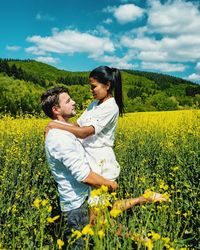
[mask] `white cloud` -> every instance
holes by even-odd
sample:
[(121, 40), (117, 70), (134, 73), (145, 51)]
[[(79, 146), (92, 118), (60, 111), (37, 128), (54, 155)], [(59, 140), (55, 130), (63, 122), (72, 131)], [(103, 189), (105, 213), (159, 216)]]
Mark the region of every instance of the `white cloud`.
[(19, 46), (11, 46), (7, 45), (6, 48), (6, 50), (13, 51), (18, 51), (22, 48)]
[(51, 63), (55, 64), (59, 62), (60, 61), (59, 58), (47, 57), (38, 57), (34, 59), (37, 61), (38, 61), (46, 63)]
[(200, 62), (198, 62), (195, 67), (197, 70), (200, 70)]
[(138, 56), (139, 59), (143, 61), (165, 61), (167, 57), (167, 53), (166, 52), (154, 51), (141, 51)]
[(143, 16), (144, 12), (145, 11), (141, 8), (133, 4), (123, 4), (125, 5), (120, 5), (119, 7), (114, 9), (113, 12), (114, 16), (120, 24), (123, 24), (134, 21), (139, 18)]
[(147, 24), (151, 32), (157, 32), (161, 34), (178, 36), (176, 35), (181, 34), (196, 34), (198, 29), (200, 31), (200, 13), (197, 6), (191, 2), (187, 2), (183, 0), (169, 1), (162, 5), (158, 0), (149, 0), (150, 6), (148, 13), (148, 22)]
[(200, 74), (192, 73), (194, 74), (189, 75), (187, 79), (194, 81), (196, 81), (200, 80)]
[(110, 24), (114, 21), (110, 18), (108, 18), (102, 21), (104, 22), (102, 23), (106, 24)]
[(136, 67), (134, 64), (130, 63), (128, 63), (128, 58), (126, 58), (126, 56), (121, 58), (116, 56), (112, 56), (104, 55), (105, 56), (100, 56), (102, 57), (95, 59), (101, 62), (108, 64), (110, 67), (114, 67), (120, 69), (132, 69)]
[(155, 38), (143, 37), (135, 38), (124, 36), (121, 39), (121, 45), (126, 47), (129, 49), (133, 49), (138, 51), (137, 56), (138, 59), (146, 61), (159, 61), (164, 62), (168, 61), (179, 62), (194, 62), (200, 58), (200, 35), (185, 35), (179, 36), (175, 38), (171, 37), (167, 37), (160, 40), (155, 40)]
[(116, 7), (117, 6), (108, 6), (102, 10), (104, 11), (102, 12), (107, 13), (113, 13), (115, 11)]
[(99, 25), (98, 27), (97, 25), (97, 30), (98, 34), (105, 35), (106, 36), (110, 36), (111, 35), (110, 31), (106, 29), (103, 25)]
[(132, 38), (127, 36), (123, 36), (120, 43), (129, 48), (135, 48), (141, 50), (149, 51), (150, 50), (156, 50), (160, 48), (160, 41), (155, 41), (157, 40), (146, 37), (138, 38)]
[(26, 52), (31, 54), (38, 55), (44, 55), (47, 53), (43, 50), (42, 50), (35, 46), (31, 46), (33, 47), (29, 47), (25, 49)]
[(164, 72), (183, 72), (186, 68), (186, 66), (182, 64), (178, 64), (162, 63), (158, 63), (146, 62), (142, 62), (141, 65), (142, 69), (158, 70)]
[[(121, 24), (143, 20), (140, 27), (125, 31), (121, 29), (117, 32), (113, 33), (107, 29), (101, 24), (94, 29), (86, 32), (80, 32), (71, 27), (66, 28), (66, 30), (60, 31), (56, 28), (52, 29), (52, 34), (46, 37), (38, 36), (29, 37), (26, 39), (34, 45), (26, 49), (26, 52), (40, 56), (39, 58), (47, 58), (52, 53), (72, 55), (76, 53), (85, 53), (91, 58), (96, 61), (103, 62), (115, 67), (131, 69), (137, 67), (136, 63), (141, 63), (142, 69), (157, 70), (165, 72), (183, 72), (186, 68), (186, 63), (190, 62), (194, 63), (199, 61), (196, 65), (196, 70), (200, 70), (200, 34), (197, 30), (200, 30), (200, 11), (196, 5), (191, 1), (181, 0), (169, 0), (165, 1), (157, 0), (148, 0), (148, 6), (146, 10), (140, 8), (133, 3), (140, 1), (126, 0), (121, 0), (121, 5), (117, 6), (107, 6), (103, 11), (111, 14), (101, 22), (104, 24), (109, 24), (113, 22), (113, 16)], [(148, 19), (142, 19), (145, 13)], [(143, 23), (146, 20), (146, 24)]]
[(55, 19), (55, 18), (47, 14), (45, 14), (37, 13), (36, 18), (35, 16), (36, 20), (43, 21), (54, 21)]
[[(136, 59), (140, 61), (143, 68), (146, 69), (158, 70), (166, 72), (180, 72), (184, 71), (186, 67), (183, 63), (193, 62), (199, 61), (200, 57), (200, 34), (196, 31), (200, 29), (200, 12), (197, 6), (190, 2), (187, 2), (183, 0), (169, 1), (162, 5), (159, 0), (149, 0), (150, 5), (147, 13), (149, 16), (146, 25), (130, 31), (123, 35), (120, 41), (121, 46), (128, 49), (127, 55), (130, 51), (134, 51)], [(200, 69), (200, 62), (195, 68)]]
[(52, 36), (43, 37), (37, 36), (27, 37), (27, 41), (35, 43), (35, 46), (27, 48), (26, 51), (34, 53), (34, 54), (39, 53), (43, 53), (52, 52), (62, 54), (66, 54), (83, 53), (87, 53), (90, 57), (94, 58), (104, 54), (106, 52), (114, 52), (115, 48), (112, 42), (109, 38), (105, 37), (99, 37), (92, 35), (88, 33), (82, 33), (78, 31), (74, 30), (70, 30), (58, 31), (54, 28)]

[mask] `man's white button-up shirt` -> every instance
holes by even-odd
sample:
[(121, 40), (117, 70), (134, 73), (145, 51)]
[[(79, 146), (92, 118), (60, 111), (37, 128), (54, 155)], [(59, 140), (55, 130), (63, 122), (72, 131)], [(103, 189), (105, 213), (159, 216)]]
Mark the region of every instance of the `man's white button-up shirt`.
[(72, 134), (66, 131), (57, 129), (51, 129), (48, 133), (45, 142), (45, 148), (48, 162), (54, 178), (58, 185), (58, 190), (60, 198), (61, 209), (63, 212), (75, 209), (81, 206), (84, 202), (86, 198), (89, 195), (90, 187), (80, 181), (84, 180), (88, 176), (91, 171), (87, 163), (85, 165), (85, 153), (83, 148), (79, 140)]

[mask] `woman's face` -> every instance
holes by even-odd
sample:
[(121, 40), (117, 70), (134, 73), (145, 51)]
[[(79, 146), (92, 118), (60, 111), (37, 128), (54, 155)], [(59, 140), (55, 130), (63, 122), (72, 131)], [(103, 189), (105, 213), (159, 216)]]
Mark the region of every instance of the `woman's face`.
[(90, 83), (91, 87), (91, 91), (94, 98), (94, 99), (101, 100), (99, 101), (103, 102), (105, 98), (106, 99), (108, 98), (109, 92), (110, 84), (103, 84), (99, 82), (95, 79), (91, 77), (92, 78), (89, 78)]

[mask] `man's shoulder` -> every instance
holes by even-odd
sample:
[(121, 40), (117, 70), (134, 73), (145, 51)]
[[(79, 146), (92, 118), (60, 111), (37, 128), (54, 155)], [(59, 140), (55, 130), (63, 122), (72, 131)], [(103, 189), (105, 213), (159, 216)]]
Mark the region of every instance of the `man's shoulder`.
[(57, 143), (57, 142), (59, 143), (63, 141), (75, 141), (76, 139), (76, 137), (71, 133), (70, 132), (59, 129), (51, 129), (48, 133), (46, 137), (45, 142), (47, 144), (51, 143), (53, 140), (53, 143)]

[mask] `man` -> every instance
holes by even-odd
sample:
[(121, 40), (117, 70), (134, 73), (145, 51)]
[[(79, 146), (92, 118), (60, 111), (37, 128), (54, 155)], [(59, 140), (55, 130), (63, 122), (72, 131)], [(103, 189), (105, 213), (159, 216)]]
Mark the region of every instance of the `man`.
[[(60, 200), (61, 210), (67, 218), (67, 228), (81, 230), (85, 225), (89, 223), (88, 210), (86, 203), (86, 201), (90, 191), (90, 186), (100, 187), (102, 185), (108, 186), (109, 188), (114, 190), (118, 187), (117, 183), (106, 179), (91, 171), (86, 161), (84, 149), (79, 141), (72, 133), (58, 129), (51, 129), (46, 136), (45, 143), (45, 148), (48, 162), (54, 178), (58, 185), (58, 189)], [(68, 120), (76, 114), (75, 109), (75, 102), (70, 97), (67, 89), (62, 87), (58, 87), (49, 90), (44, 93), (41, 98), (41, 104), (44, 111), (47, 116), (56, 121), (62, 123), (68, 123)], [(80, 240), (76, 242), (78, 247), (82, 247), (82, 242)], [(70, 233), (68, 229), (68, 234)]]

